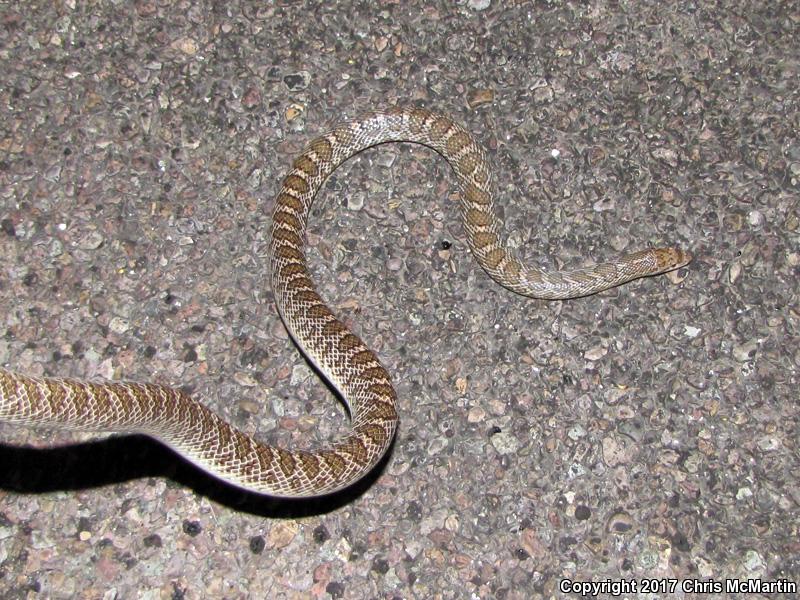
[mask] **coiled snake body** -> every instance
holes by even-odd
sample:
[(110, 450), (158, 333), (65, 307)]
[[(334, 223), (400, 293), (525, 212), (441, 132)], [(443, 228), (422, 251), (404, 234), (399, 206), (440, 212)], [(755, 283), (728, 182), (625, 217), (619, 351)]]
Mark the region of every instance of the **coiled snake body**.
[(671, 271), (688, 263), (691, 256), (676, 248), (650, 249), (622, 256), (616, 260), (582, 269), (547, 273), (521, 262), (501, 244), (490, 186), (491, 174), (484, 152), (471, 134), (448, 118), (419, 108), (400, 108), (374, 113), (341, 125), (315, 140), (296, 158), (276, 200), (271, 231), (271, 281), (275, 300), (287, 329), (309, 359), (340, 392), (351, 412), (352, 432), (326, 449), (311, 451), (285, 449), (256, 442), (180, 390), (158, 384), (125, 382), (90, 382), (82, 380), (32, 377), (0, 369), (0, 421), (100, 432), (138, 432), (158, 439), (203, 469), (228, 482), (254, 492), (285, 497), (317, 496), (346, 487), (370, 471), (391, 444), (398, 421), (396, 396), (388, 373), (364, 343), (338, 320), (316, 292), (304, 257), (304, 233), (312, 201), (326, 178), (344, 160), (372, 145), (395, 141), (415, 142), (433, 148), (450, 163), (459, 180), (463, 221), (469, 245), (478, 262), (495, 281), (517, 293), (536, 298), (563, 299), (589, 295), (640, 277)]

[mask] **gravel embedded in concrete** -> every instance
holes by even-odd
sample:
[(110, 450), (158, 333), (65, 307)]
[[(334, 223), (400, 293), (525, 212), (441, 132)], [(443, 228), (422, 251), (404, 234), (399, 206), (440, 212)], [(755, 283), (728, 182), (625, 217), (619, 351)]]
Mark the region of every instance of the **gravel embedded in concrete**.
[(796, 4), (747, 1), (675, 3), (461, 2), (302, 3), (294, 2), (165, 3), (151, 1), (87, 3), (67, 2), (5, 5), (0, 10), (0, 249), (0, 293), (5, 321), (0, 343), (1, 364), (29, 373), (163, 381), (184, 387), (243, 428), (270, 442), (299, 445), (323, 442), (346, 430), (345, 411), (294, 349), (274, 308), (266, 270), (268, 218), (281, 178), (303, 144), (339, 120), (379, 106), (412, 103), (449, 113), (488, 148), (510, 244), (545, 268), (578, 265), (649, 245), (679, 244), (696, 257), (688, 268), (585, 299), (553, 304), (516, 297), (493, 284), (470, 257), (458, 219), (453, 176), (437, 154), (420, 146), (392, 145), (366, 151), (331, 176), (309, 226), (310, 254), (319, 291), (375, 350), (396, 380), (402, 419), (396, 443), (384, 466), (345, 494), (295, 503), (250, 496), (224, 487), (144, 438), (90, 438), (0, 426), (0, 598), (559, 598), (561, 580), (752, 579), (800, 581), (798, 419), (800, 226), (799, 61), (800, 12)]

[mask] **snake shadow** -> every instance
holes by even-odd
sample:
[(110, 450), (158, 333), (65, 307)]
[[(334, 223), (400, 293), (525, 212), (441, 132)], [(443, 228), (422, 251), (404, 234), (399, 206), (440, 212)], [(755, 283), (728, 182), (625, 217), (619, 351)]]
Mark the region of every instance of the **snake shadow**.
[(169, 485), (183, 486), (213, 501), (237, 511), (270, 518), (294, 518), (326, 514), (354, 501), (373, 485), (385, 468), (394, 447), (394, 442), (384, 457), (368, 475), (343, 490), (319, 497), (300, 499), (283, 499), (246, 491), (223, 482), (191, 464), (169, 448), (150, 438), (140, 435), (121, 435), (100, 440), (46, 448), (37, 448), (0, 444), (0, 490), (22, 494), (44, 494), (58, 491), (85, 490), (124, 483), (143, 478), (166, 478)]

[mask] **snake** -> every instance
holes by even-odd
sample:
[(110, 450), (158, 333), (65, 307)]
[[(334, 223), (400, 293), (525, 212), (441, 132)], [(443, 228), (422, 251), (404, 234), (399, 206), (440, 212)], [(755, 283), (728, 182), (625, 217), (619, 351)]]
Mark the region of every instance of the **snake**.
[(433, 149), (451, 165), (460, 189), (460, 211), (468, 245), (477, 262), (494, 281), (513, 292), (536, 299), (562, 300), (591, 295), (642, 277), (660, 274), (685, 266), (693, 257), (678, 247), (649, 248), (619, 256), (613, 260), (571, 270), (547, 271), (522, 262), (503, 241), (492, 189), (492, 174), (485, 151), (470, 132), (446, 115), (417, 107), (390, 107), (343, 123), (311, 141), (293, 161), (274, 202), (269, 245), (272, 291), (277, 309), (290, 335), (303, 354), (341, 397), (350, 416), (350, 429), (338, 439), (307, 449), (291, 449), (263, 443), (244, 433), (178, 387), (130, 381), (94, 381), (71, 378), (32, 376), (0, 368), (0, 422), (103, 434), (143, 434), (161, 442), (204, 471), (232, 485), (257, 494), (287, 498), (317, 497), (344, 489), (371, 472), (392, 445), (398, 425), (398, 399), (390, 375), (367, 345), (336, 316), (318, 293), (309, 271), (305, 250), (305, 232), (313, 200), (328, 177), (342, 162), (370, 147), (390, 142), (418, 143)]

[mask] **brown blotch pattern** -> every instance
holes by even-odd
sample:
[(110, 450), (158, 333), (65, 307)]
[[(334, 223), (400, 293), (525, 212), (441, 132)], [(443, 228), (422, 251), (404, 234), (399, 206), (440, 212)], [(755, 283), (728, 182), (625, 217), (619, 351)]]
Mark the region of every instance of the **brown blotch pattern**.
[(301, 200), (290, 194), (283, 192), (279, 194), (276, 200), (276, 205), (284, 207), (299, 213), (303, 210), (303, 204)]
[[(295, 296), (296, 300), (299, 302), (310, 304), (322, 304), (322, 301), (319, 295), (312, 289), (303, 289), (305, 290), (298, 291)], [(302, 270), (305, 272), (305, 269)]]
[(300, 194), (305, 194), (309, 190), (307, 181), (298, 175), (296, 174), (289, 174), (284, 181), (284, 188), (292, 189)]
[(497, 239), (496, 235), (490, 232), (478, 232), (473, 235), (473, 241), (474, 245), (478, 250), (482, 250), (497, 243)]
[(274, 224), (286, 227), (298, 231), (302, 229), (302, 223), (300, 219), (292, 213), (288, 211), (283, 207), (279, 207), (273, 215)]
[(294, 160), (293, 165), (294, 168), (299, 170), (306, 174), (308, 178), (314, 178), (318, 173), (318, 169), (316, 163), (306, 154), (302, 154)]
[(500, 248), (496, 248), (488, 252), (484, 260), (486, 264), (492, 269), (497, 268), (500, 264), (506, 257), (506, 253), (504, 249)]
[(354, 365), (358, 366), (362, 366), (374, 363), (377, 360), (373, 352), (367, 349), (362, 350), (357, 352), (351, 357), (351, 361)]
[[(375, 366), (365, 369), (363, 373), (364, 378), (372, 381), (381, 380), (385, 381), (386, 383), (390, 383), (388, 374), (384, 368), (380, 366)], [(370, 355), (372, 353), (368, 351)]]
[(335, 139), (335, 144), (341, 146), (346, 146), (350, 145), (354, 138), (354, 136), (350, 127), (345, 126), (337, 128), (329, 135)]
[[(97, 415), (102, 415), (109, 416), (113, 409), (111, 394), (111, 390), (115, 388), (104, 388), (100, 386), (91, 385), (91, 391), (92, 397), (94, 401), (92, 409)], [(134, 389), (133, 397), (137, 405), (141, 406), (141, 397), (136, 395), (136, 394)], [(118, 389), (113, 391), (119, 393)]]
[(452, 128), (453, 124), (449, 119), (442, 117), (437, 117), (431, 122), (430, 127), (431, 137), (436, 140), (443, 139), (449, 130)]
[(493, 220), (492, 216), (479, 209), (470, 208), (466, 210), (465, 219), (471, 224), (477, 227), (487, 227), (492, 224)]
[(457, 131), (455, 134), (449, 137), (446, 144), (447, 152), (455, 157), (457, 155), (470, 143), (470, 139), (464, 131)]
[(387, 395), (392, 401), (375, 401), (370, 408), (369, 413), (370, 418), (388, 420), (396, 418), (397, 414), (394, 405), (395, 393), (391, 386)]
[(463, 193), (468, 203), (470, 203), (482, 206), (487, 206), (491, 205), (492, 201), (491, 195), (487, 191), (482, 190), (472, 183), (467, 183), (463, 189)]
[[(49, 397), (49, 402), (52, 404), (59, 404), (63, 402), (66, 395), (66, 391), (63, 386), (59, 383), (54, 381), (49, 381), (45, 380), (45, 385), (47, 389)], [(7, 394), (6, 390), (3, 391)]]
[(301, 292), (311, 287), (312, 283), (307, 273), (304, 271), (296, 275), (293, 280), (287, 282), (287, 290), (291, 293)]
[[(306, 273), (306, 269), (302, 265), (295, 262), (290, 262), (282, 267), (280, 273), (281, 277), (284, 281), (288, 281), (294, 279), (298, 275), (303, 275)], [(298, 291), (298, 296), (300, 294)]]
[(333, 316), (333, 315), (329, 308), (323, 303), (319, 303), (309, 307), (306, 312), (309, 318), (320, 320), (327, 319)]
[(339, 476), (344, 471), (346, 464), (342, 457), (333, 451), (323, 451), (321, 455), (322, 460), (325, 462), (326, 466), (330, 469), (334, 476)]
[[(298, 248), (285, 244), (279, 244), (275, 246), (273, 251), (276, 258), (291, 262), (298, 262), (303, 260), (303, 254)], [(293, 265), (288, 265), (282, 269), (281, 274), (283, 270)]]
[(294, 473), (296, 463), (291, 453), (280, 448), (276, 448), (275, 451), (278, 457), (278, 465), (284, 476), (288, 477)]
[[(393, 398), (395, 394), (394, 390), (391, 385), (384, 383), (372, 383), (368, 388), (369, 392), (376, 396), (380, 397), (389, 398)], [(371, 409), (369, 414), (373, 414)]]
[(284, 243), (296, 247), (300, 247), (303, 243), (303, 242), (299, 235), (292, 230), (283, 228), (278, 228), (273, 231), (273, 239), (278, 242)]
[(509, 256), (506, 264), (505, 271), (506, 277), (515, 282), (519, 282), (522, 265), (519, 260), (514, 257)]
[(321, 160), (328, 161), (332, 158), (333, 150), (329, 141), (323, 137), (311, 141), (310, 148)]
[(463, 173), (472, 175), (474, 179), (477, 174), (476, 169), (480, 163), (480, 158), (473, 152), (468, 152), (459, 158), (459, 165), (460, 169)]
[(365, 435), (376, 445), (381, 445), (387, 438), (386, 431), (381, 427), (375, 424), (366, 424), (359, 428), (359, 432)]
[(408, 118), (409, 126), (410, 130), (416, 134), (420, 133), (424, 130), (429, 114), (427, 111), (417, 109), (410, 112)]
[(356, 462), (364, 461), (367, 457), (367, 450), (365, 446), (358, 438), (350, 437), (337, 448), (341, 452), (345, 452), (351, 456)]
[(352, 353), (352, 350), (359, 348), (364, 346), (360, 339), (353, 333), (349, 333), (343, 337), (340, 343), (340, 346), (345, 352)]
[(261, 472), (272, 472), (274, 456), (269, 447), (265, 446), (256, 445), (256, 456)]
[[(250, 458), (246, 453), (249, 445), (245, 443), (244, 446), (240, 443), (232, 444), (232, 432), (230, 428), (226, 427), (222, 427), (217, 430), (219, 438), (223, 443), (223, 447), (231, 448), (231, 452), (219, 456), (219, 460), (223, 460), (230, 464), (233, 462), (246, 462)], [(237, 442), (243, 442), (242, 436), (238, 436)]]
[(299, 454), (298, 458), (308, 478), (312, 480), (316, 478), (320, 473), (320, 465), (318, 460), (312, 454), (305, 452)]
[(345, 327), (337, 320), (332, 320), (329, 322), (325, 323), (322, 329), (322, 333), (323, 337), (332, 339), (340, 337), (343, 333), (347, 331)]

